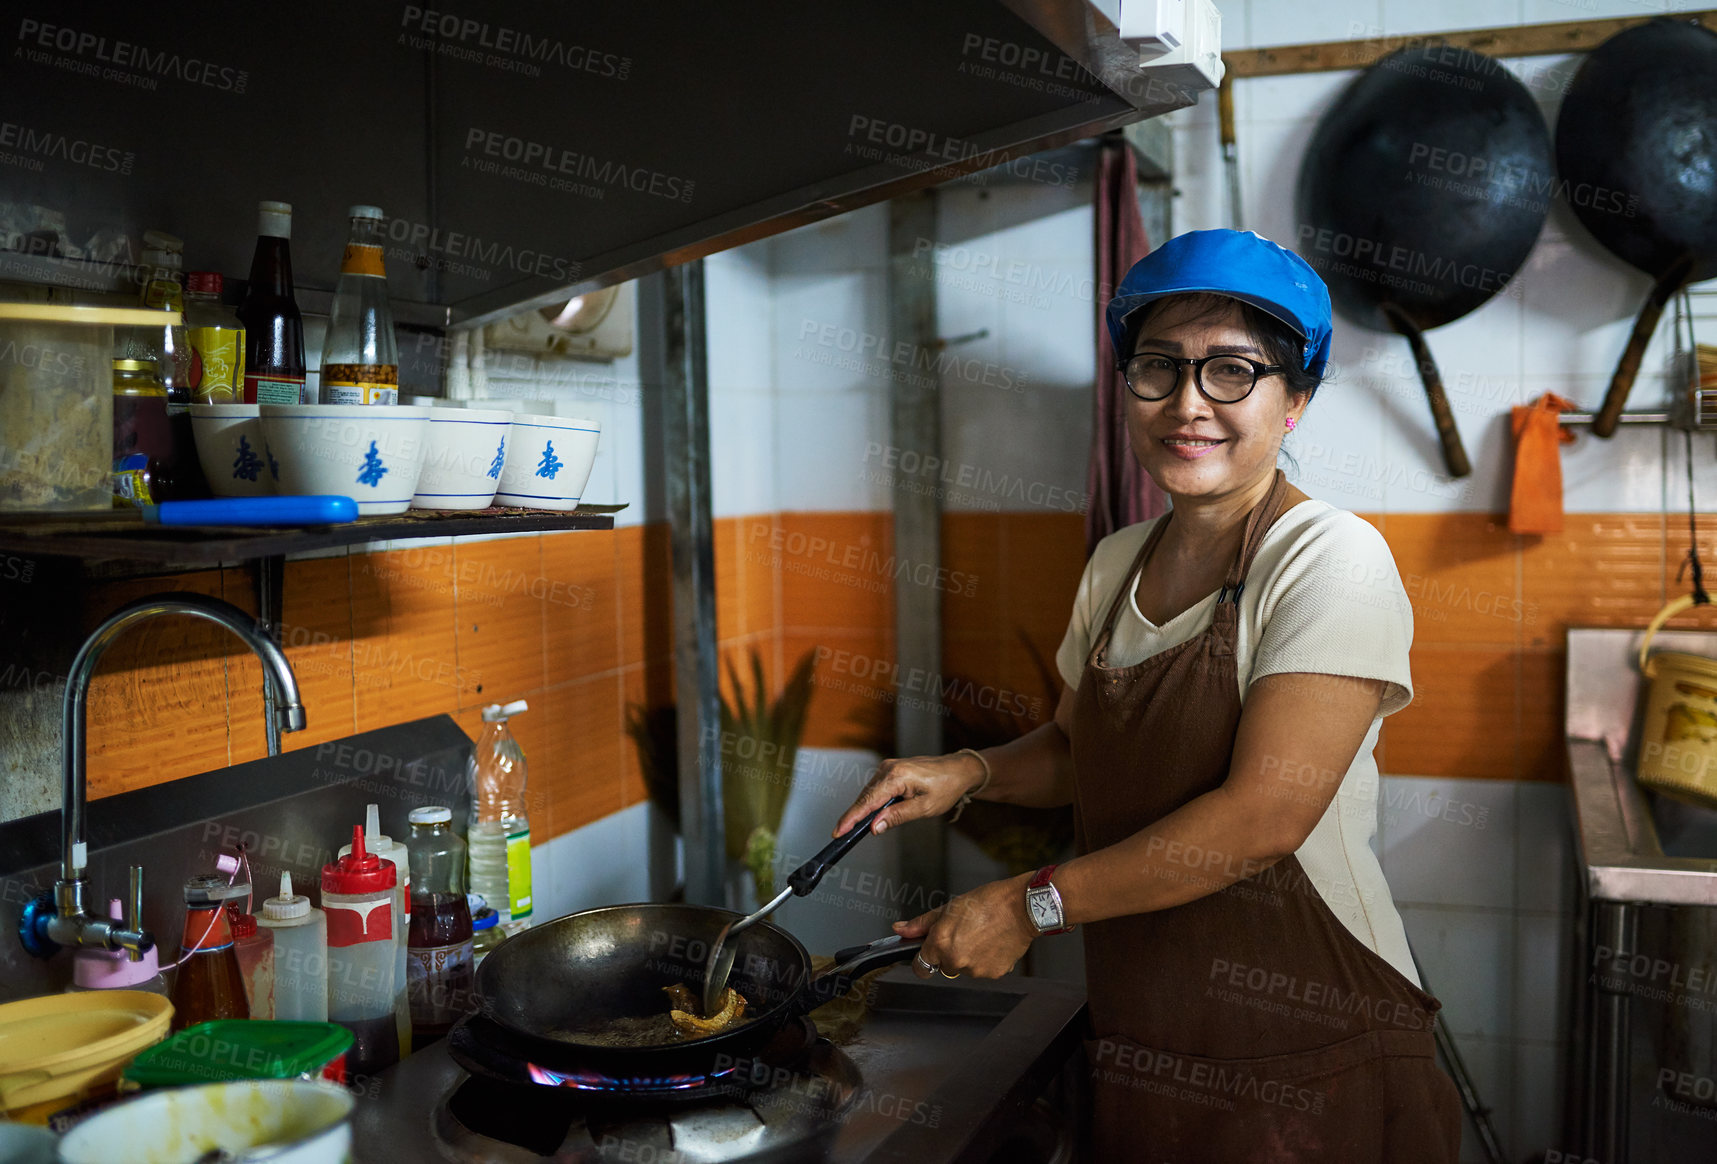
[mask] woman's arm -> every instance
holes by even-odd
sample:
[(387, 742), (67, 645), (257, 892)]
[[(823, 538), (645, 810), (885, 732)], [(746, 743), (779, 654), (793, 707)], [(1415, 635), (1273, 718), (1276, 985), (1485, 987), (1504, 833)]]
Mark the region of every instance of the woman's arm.
[[(1320, 674), (1282, 674), (1264, 677), (1249, 688), (1226, 781), (1121, 842), (1059, 865), (1054, 878), (1069, 923), (1076, 924), (1174, 907), (1259, 873), (1298, 850), (1329, 806), (1382, 704), (1384, 683)], [(1023, 902), (1029, 874), (983, 886), (895, 929), (907, 937), (925, 937), (924, 960), (947, 971), (994, 978), (1008, 972), (1036, 936)]]
[[(1052, 807), (1072, 802), (1071, 714), (1075, 692), (1064, 686), (1053, 722), (1043, 724), (1012, 742), (980, 752), (991, 771), (991, 781), (978, 798), (1035, 807)], [(947, 813), (967, 791), (974, 789), (983, 781), (983, 765), (968, 755), (958, 753), (940, 756), (885, 760), (858, 799), (837, 824), (832, 835), (844, 833), (872, 810), (898, 794), (908, 799), (884, 812), (872, 827), (876, 833), (909, 821)]]

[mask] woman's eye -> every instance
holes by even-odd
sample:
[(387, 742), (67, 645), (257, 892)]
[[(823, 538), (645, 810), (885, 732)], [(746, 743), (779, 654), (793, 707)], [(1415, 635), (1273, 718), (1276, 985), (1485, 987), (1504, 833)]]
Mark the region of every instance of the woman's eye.
[(1248, 375), (1252, 372), (1249, 365), (1239, 361), (1218, 361), (1211, 366), (1211, 370), (1217, 375), (1227, 377), (1239, 377)]
[(1157, 373), (1173, 369), (1173, 362), (1163, 357), (1140, 357), (1135, 364), (1143, 371), (1149, 373)]

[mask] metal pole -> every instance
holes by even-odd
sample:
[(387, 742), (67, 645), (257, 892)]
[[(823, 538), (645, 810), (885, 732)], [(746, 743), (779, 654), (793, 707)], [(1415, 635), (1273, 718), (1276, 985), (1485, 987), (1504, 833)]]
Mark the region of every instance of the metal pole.
[[(937, 201), (934, 190), (923, 190), (890, 201), (890, 260), (888, 286), (891, 338), (919, 354), (938, 351), (934, 270), (925, 241), (935, 238)], [(941, 591), (906, 580), (895, 589), (896, 658), (899, 675), (941, 676)], [(898, 450), (913, 450), (925, 458), (941, 456), (938, 360), (913, 360), (913, 366), (924, 371), (891, 381), (891, 441)], [(941, 505), (934, 490), (912, 491), (901, 481), (893, 498), (894, 560), (934, 569), (941, 564)], [(911, 844), (902, 847), (902, 875), (907, 884), (922, 889), (926, 897), (946, 886), (946, 836), (943, 821), (920, 823)], [(900, 699), (895, 704), (896, 751), (903, 756), (939, 754), (943, 749), (941, 708), (924, 699)], [(923, 912), (914, 896), (906, 906), (908, 914)]]
[(681, 832), (684, 847), (685, 897), (690, 904), (725, 905), (726, 862), (720, 756), (720, 716), (713, 557), (707, 360), (703, 267), (695, 260), (646, 281), (645, 294), (657, 307), (662, 359), (662, 409), (667, 508), (670, 522)]
[[(1592, 1046), (1588, 1100), (1593, 1130), (1584, 1150), (1609, 1164), (1625, 1164), (1629, 1157), (1630, 1020), (1628, 987), (1611, 988), (1599, 977), (1593, 989)], [(1630, 951), (1636, 948), (1637, 912), (1631, 904), (1612, 901), (1592, 902), (1593, 940), (1597, 946), (1615, 951)], [(1596, 969), (1589, 964), (1582, 972), (1596, 974)]]

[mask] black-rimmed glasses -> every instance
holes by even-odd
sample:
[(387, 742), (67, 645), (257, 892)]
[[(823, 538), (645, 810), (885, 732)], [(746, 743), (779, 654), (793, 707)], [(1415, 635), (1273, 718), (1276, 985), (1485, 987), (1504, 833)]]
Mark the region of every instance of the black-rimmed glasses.
[(1147, 351), (1138, 353), (1119, 365), (1130, 393), (1141, 400), (1156, 401), (1166, 399), (1176, 391), (1182, 366), (1192, 368), (1194, 382), (1201, 394), (1214, 403), (1237, 403), (1249, 395), (1260, 378), (1286, 371), (1285, 365), (1266, 365), (1242, 356), (1220, 353), (1194, 359)]

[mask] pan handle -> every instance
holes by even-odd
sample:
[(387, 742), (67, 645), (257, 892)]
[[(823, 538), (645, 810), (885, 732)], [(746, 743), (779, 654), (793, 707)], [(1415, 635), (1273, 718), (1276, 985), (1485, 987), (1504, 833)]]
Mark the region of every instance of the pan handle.
[(812, 892), (830, 868), (836, 864), (861, 840), (870, 834), (873, 823), (880, 813), (905, 798), (897, 795), (868, 815), (846, 833), (836, 838), (792, 873), (788, 879), (788, 885), (796, 896), (805, 896)]
[(907, 941), (897, 934), (882, 938), (868, 944), (842, 949), (835, 954), (835, 965), (811, 980), (807, 988), (812, 1000), (808, 1009), (814, 1009), (844, 994), (851, 989), (853, 982), (876, 969), (905, 961), (917, 954), (923, 945), (921, 940)]
[(1602, 404), (1591, 425), (1592, 434), (1606, 438), (1613, 435), (1646, 350), (1668, 301), (1687, 281), (1692, 272), (1692, 258), (1685, 255), (1670, 267), (1657, 281), (1641, 310), (1627, 345), (1618, 363)]
[(1383, 303), (1380, 309), (1396, 331), (1407, 339), (1429, 400), (1433, 418), (1442, 447), (1445, 464), (1450, 478), (1460, 478), (1471, 474), (1471, 465), (1463, 446), (1436, 364), (1420, 329), (1401, 309), (1390, 303)]

